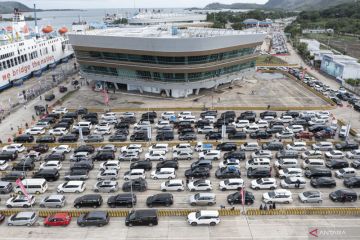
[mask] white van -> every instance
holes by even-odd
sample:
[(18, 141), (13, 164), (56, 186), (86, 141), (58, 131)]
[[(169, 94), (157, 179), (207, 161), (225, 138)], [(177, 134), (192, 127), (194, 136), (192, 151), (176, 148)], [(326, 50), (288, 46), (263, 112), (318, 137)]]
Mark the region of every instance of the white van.
[(309, 170), (310, 168), (319, 167), (325, 167), (325, 161), (322, 159), (305, 159), (307, 160), (303, 160), (302, 164), (302, 168), (306, 170)]
[(270, 170), (270, 159), (268, 158), (254, 158), (256, 159), (251, 159), (246, 162), (246, 166), (245, 166), (247, 170), (249, 169), (251, 170), (256, 169), (261, 167), (262, 168), (269, 168)]
[[(48, 185), (46, 180), (44, 179), (25, 179), (23, 180), (22, 181), (22, 185), (23, 184), (28, 194), (38, 194), (43, 193), (48, 189)], [(15, 193), (22, 194), (22, 191), (20, 187), (18, 186), (16, 186), (14, 190)]]
[(150, 145), (149, 151), (156, 150), (161, 150), (166, 152), (167, 154), (168, 150), (168, 144), (158, 143), (156, 144), (155, 144), (151, 146)]
[(293, 159), (283, 158), (285, 159), (280, 159), (275, 161), (274, 165), (279, 169), (286, 168), (291, 168), (298, 167), (298, 163), (297, 159)]
[(313, 150), (328, 151), (332, 150), (334, 147), (332, 143), (330, 142), (317, 142), (319, 143), (314, 143), (312, 146)]
[(79, 122), (75, 124), (74, 123), (73, 129), (86, 128), (92, 129), (92, 125), (91, 122)]

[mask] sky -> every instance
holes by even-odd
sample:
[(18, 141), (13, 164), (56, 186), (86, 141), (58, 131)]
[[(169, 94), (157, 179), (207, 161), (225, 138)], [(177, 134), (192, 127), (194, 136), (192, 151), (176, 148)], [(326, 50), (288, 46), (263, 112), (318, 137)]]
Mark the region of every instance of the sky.
[(207, 0), (15, 0), (23, 3), (30, 7), (37, 3), (37, 8), (41, 9), (70, 8), (82, 9), (87, 8), (133, 8), (135, 3), (135, 8), (173, 8), (196, 7), (203, 7), (210, 3), (217, 2), (227, 4), (239, 2), (246, 3), (257, 3), (262, 4), (268, 1), (268, 0)]

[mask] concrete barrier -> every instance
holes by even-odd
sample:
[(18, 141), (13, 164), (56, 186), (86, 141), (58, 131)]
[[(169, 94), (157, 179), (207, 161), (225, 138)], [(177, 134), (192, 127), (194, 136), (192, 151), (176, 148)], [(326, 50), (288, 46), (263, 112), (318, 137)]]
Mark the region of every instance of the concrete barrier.
[(267, 210), (251, 209), (247, 209), (245, 214), (251, 216), (256, 215), (350, 215), (355, 216), (360, 215), (360, 208), (345, 207), (323, 208), (309, 208), (303, 207), (305, 208), (289, 208), (277, 209)]

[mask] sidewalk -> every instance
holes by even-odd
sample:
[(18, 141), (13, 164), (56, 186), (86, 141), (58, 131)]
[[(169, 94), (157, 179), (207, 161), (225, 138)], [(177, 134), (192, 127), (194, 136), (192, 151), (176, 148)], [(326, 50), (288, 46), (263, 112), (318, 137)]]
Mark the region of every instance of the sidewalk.
[[(52, 91), (55, 95), (55, 99), (51, 101), (45, 101), (43, 96), (41, 101), (39, 97), (29, 101), (26, 105), (25, 105), (9, 115), (0, 123), (0, 133), (1, 131), (0, 140), (5, 144), (10, 136), (11, 140), (18, 132), (18, 128), (25, 129), (25, 125), (26, 123), (30, 126), (36, 122), (32, 122), (32, 115), (37, 119), (35, 121), (39, 120), (39, 116), (36, 116), (34, 108), (35, 105), (41, 105), (45, 106), (47, 103), (49, 107), (62, 97), (75, 89), (73, 87), (71, 84), (72, 77), (70, 77), (62, 84), (68, 88), (68, 91), (64, 93), (60, 93), (57, 87), (51, 89), (47, 92), (45, 94)], [(79, 80), (79, 75), (75, 73), (74, 77)], [(29, 80), (30, 81), (36, 80), (34, 79)]]

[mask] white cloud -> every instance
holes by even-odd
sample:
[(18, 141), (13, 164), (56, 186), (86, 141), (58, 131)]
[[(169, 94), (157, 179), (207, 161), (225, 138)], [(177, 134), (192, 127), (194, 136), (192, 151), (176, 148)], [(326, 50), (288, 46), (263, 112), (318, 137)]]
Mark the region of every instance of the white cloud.
[(21, 0), (19, 1), (31, 7), (34, 3), (37, 4), (37, 8), (49, 9), (50, 8), (133, 8), (135, 3), (135, 8), (170, 8), (193, 7), (203, 7), (209, 3), (218, 2), (227, 4), (236, 2), (251, 3), (264, 3), (268, 1), (268, 0), (208, 0), (100, 0), (102, 1), (96, 0)]

